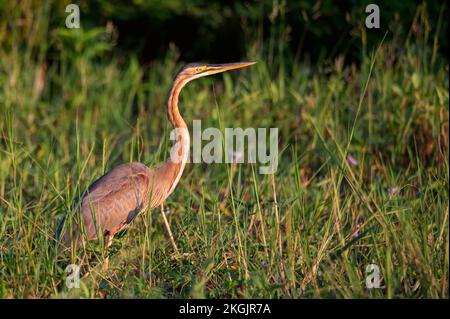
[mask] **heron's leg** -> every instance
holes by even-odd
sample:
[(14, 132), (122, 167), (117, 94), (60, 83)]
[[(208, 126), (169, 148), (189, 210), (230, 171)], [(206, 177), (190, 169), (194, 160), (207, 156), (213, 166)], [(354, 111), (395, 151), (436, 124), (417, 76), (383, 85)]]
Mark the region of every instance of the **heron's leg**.
[(179, 252), (176, 244), (167, 219), (164, 211), (164, 207), (162, 203), (161, 205), (161, 215), (163, 216), (164, 222), (170, 238), (172, 244), (177, 255), (179, 255)]
[(108, 248), (112, 245), (113, 241), (113, 235), (106, 235), (105, 238), (105, 248), (104, 248), (107, 254), (107, 255), (102, 264), (102, 270), (104, 270), (108, 269), (109, 265), (109, 253), (107, 252)]
[(105, 248), (107, 249), (112, 245), (113, 241), (113, 235), (107, 235), (106, 238), (106, 246)]

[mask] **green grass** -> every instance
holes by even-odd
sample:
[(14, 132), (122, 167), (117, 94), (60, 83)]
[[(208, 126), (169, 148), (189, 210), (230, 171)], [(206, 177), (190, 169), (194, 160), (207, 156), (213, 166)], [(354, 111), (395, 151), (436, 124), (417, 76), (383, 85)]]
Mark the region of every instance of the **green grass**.
[[(141, 161), (153, 167), (166, 158), (170, 148), (165, 101), (173, 77), (180, 66), (175, 48), (168, 52), (166, 59), (144, 67), (139, 65), (133, 57), (118, 57), (111, 53), (105, 30), (77, 34), (67, 30), (47, 30), (44, 6), (40, 18), (31, 22), (35, 32), (25, 36), (10, 34), (11, 41), (0, 41), (0, 298), (99, 297), (296, 298), (449, 298), (449, 261), (448, 62), (436, 53), (437, 43), (433, 34), (413, 34), (407, 39), (393, 38), (380, 44), (379, 50), (363, 47), (361, 64), (344, 65), (340, 58), (330, 60), (326, 69), (312, 67), (306, 64), (289, 64), (280, 56), (249, 51), (249, 58), (259, 63), (246, 70), (203, 79), (189, 84), (182, 93), (181, 111), (189, 126), (193, 119), (202, 119), (202, 127), (277, 127), (279, 131), (279, 166), (275, 175), (258, 175), (257, 165), (188, 164), (179, 185), (166, 204), (169, 220), (183, 258), (175, 257), (158, 209), (141, 215), (113, 246), (108, 270), (95, 268), (78, 289), (65, 288), (65, 265), (71, 262), (82, 264), (86, 253), (82, 250), (58, 262), (47, 253), (56, 226), (78, 196), (97, 178), (116, 165), (130, 161)], [(381, 267), (382, 289), (365, 288), (366, 266), (373, 263)], [(53, 44), (52, 59), (58, 63), (45, 62), (46, 45)], [(350, 165), (346, 159), (351, 154), (357, 161), (357, 165)]]

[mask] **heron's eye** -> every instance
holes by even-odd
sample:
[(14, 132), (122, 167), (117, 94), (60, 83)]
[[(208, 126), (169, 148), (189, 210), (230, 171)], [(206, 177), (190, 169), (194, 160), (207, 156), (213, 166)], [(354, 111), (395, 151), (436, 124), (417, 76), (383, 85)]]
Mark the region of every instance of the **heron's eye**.
[(196, 71), (198, 72), (202, 72), (206, 70), (208, 68), (205, 66), (199, 66), (201, 67), (197, 67)]

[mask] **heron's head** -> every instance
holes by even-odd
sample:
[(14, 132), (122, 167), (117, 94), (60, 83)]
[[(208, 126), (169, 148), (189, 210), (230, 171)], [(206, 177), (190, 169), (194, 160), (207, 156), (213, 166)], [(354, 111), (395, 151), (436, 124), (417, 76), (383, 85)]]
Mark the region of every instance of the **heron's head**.
[(188, 64), (180, 71), (179, 76), (183, 76), (188, 81), (202, 77), (215, 74), (220, 73), (227, 71), (246, 67), (254, 64), (257, 62), (236, 62), (238, 63), (215, 64), (193, 63)]

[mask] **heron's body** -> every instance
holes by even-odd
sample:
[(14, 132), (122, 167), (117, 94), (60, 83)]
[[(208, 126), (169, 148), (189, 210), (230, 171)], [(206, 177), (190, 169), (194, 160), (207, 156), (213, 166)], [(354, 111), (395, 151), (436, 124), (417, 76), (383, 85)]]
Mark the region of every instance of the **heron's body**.
[[(126, 227), (142, 211), (160, 206), (174, 190), (180, 179), (186, 164), (189, 151), (190, 141), (186, 125), (178, 110), (178, 100), (181, 90), (185, 84), (194, 79), (207, 75), (247, 66), (254, 63), (232, 63), (234, 64), (210, 65), (188, 64), (175, 78), (168, 100), (168, 117), (176, 131), (175, 144), (172, 150), (176, 156), (170, 158), (155, 170), (151, 169), (144, 164), (135, 162), (123, 164), (114, 168), (91, 185), (79, 201), (76, 212), (80, 212), (84, 225), (86, 240), (96, 240), (100, 235), (107, 236), (109, 242), (115, 234)], [(60, 225), (57, 236), (66, 248), (70, 242), (74, 241), (78, 243), (81, 238), (81, 231), (79, 225), (74, 221), (71, 226), (64, 226), (64, 221)]]

